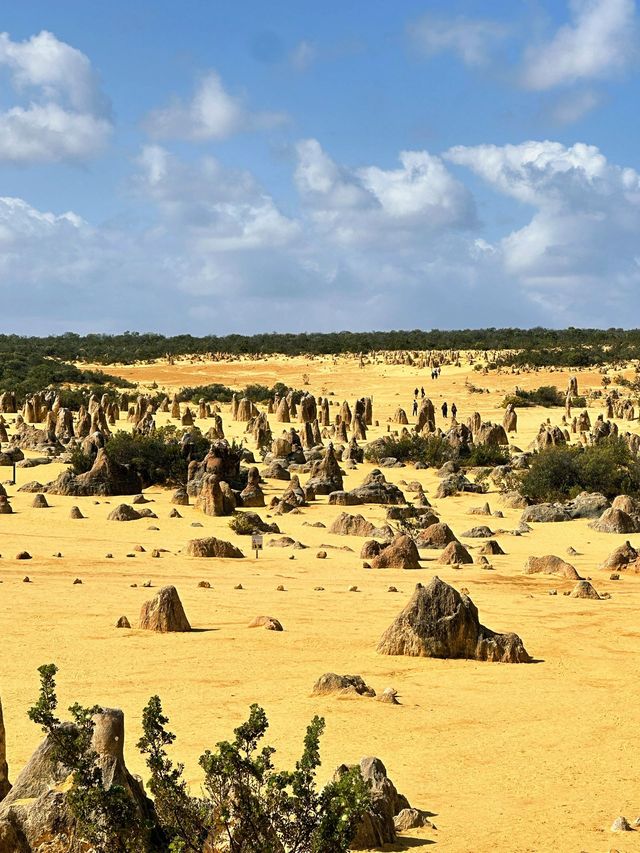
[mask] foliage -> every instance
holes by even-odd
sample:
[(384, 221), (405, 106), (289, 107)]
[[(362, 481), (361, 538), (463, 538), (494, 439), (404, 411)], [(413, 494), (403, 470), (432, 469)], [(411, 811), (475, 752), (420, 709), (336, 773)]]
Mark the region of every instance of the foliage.
[[(187, 481), (188, 461), (184, 453), (174, 426), (161, 427), (149, 435), (134, 434), (123, 431), (116, 432), (106, 443), (105, 452), (110, 460), (120, 464), (131, 466), (141, 477), (145, 488), (155, 484), (185, 485)], [(204, 447), (200, 449), (202, 459), (209, 445), (203, 438)], [(198, 431), (190, 430), (194, 440)]]
[(175, 736), (165, 728), (169, 719), (163, 714), (159, 697), (152, 697), (143, 713), (143, 736), (137, 745), (146, 758), (151, 775), (149, 786), (155, 797), (156, 809), (163, 830), (171, 840), (173, 851), (201, 851), (205, 838), (212, 850), (223, 841), (232, 853), (277, 853), (340, 853), (347, 850), (359, 819), (369, 804), (368, 791), (359, 773), (351, 771), (318, 792), (316, 785), (316, 771), (320, 764), (319, 741), (325, 722), (316, 716), (307, 730), (302, 757), (292, 771), (276, 771), (272, 761), (274, 748), (260, 745), (268, 727), (265, 711), (256, 704), (251, 705), (249, 719), (235, 730), (235, 740), (218, 743), (216, 750), (204, 752), (199, 762), (204, 772), (204, 797), (191, 797), (185, 785), (182, 765), (175, 766), (166, 754), (166, 747), (174, 742)]
[(517, 389), (515, 394), (506, 396), (503, 400), (501, 405), (504, 408), (511, 404), (517, 407), (538, 406), (550, 407), (557, 406), (564, 406), (565, 402), (565, 398), (556, 386), (543, 386), (529, 391), (521, 389)]
[(74, 474), (79, 475), (85, 473), (91, 469), (93, 462), (92, 458), (89, 454), (85, 453), (81, 446), (77, 445), (72, 451), (70, 455), (70, 467)]
[(55, 714), (57, 703), (55, 676), (58, 668), (53, 664), (40, 666), (40, 691), (38, 700), (28, 713), (31, 720), (40, 725), (52, 744), (52, 759), (71, 771), (72, 785), (65, 798), (77, 823), (80, 837), (89, 842), (97, 853), (137, 853), (146, 849), (144, 841), (146, 827), (140, 826), (131, 797), (123, 787), (115, 784), (105, 789), (97, 754), (91, 746), (94, 727), (93, 716), (100, 711), (100, 707), (85, 708), (76, 703), (69, 708), (73, 723), (62, 723)]
[(638, 494), (640, 490), (640, 463), (631, 453), (624, 439), (620, 437), (609, 437), (595, 445), (583, 448), (579, 446), (559, 446), (547, 449), (535, 456), (520, 482), (519, 492), (536, 502), (542, 502), (567, 499), (584, 490), (600, 492), (610, 499), (620, 494)]
[(240, 390), (235, 390), (219, 383), (215, 383), (206, 385), (181, 388), (177, 394), (178, 402), (189, 402), (198, 403), (201, 398), (207, 401), (214, 400), (225, 403), (230, 402), (234, 393), (239, 398), (246, 398), (255, 403), (266, 403), (276, 395), (283, 397), (293, 390), (293, 399), (297, 404), (304, 391), (295, 391), (281, 382), (277, 382), (272, 388), (259, 384), (251, 384)]
[(191, 354), (206, 356), (221, 352), (236, 354), (303, 354), (364, 353), (380, 350), (478, 350), (491, 357), (494, 366), (559, 366), (574, 367), (627, 362), (640, 354), (640, 329), (546, 329), (537, 327), (532, 329), (496, 328), (453, 330), (407, 330), (289, 334), (283, 333), (194, 337), (190, 335), (167, 337), (153, 333), (126, 332), (119, 335), (92, 334), (83, 336), (73, 333), (42, 338), (30, 338), (13, 335), (0, 336), (0, 354), (1, 358), (32, 356), (73, 361), (77, 359), (104, 364), (124, 363)]
[(413, 433), (397, 436), (385, 436), (367, 445), (364, 451), (365, 459), (370, 462), (378, 463), (387, 458), (394, 458), (400, 461), (422, 462), (429, 467), (439, 467), (454, 458), (455, 452), (447, 440), (442, 437), (434, 435), (423, 436)]
[(46, 357), (39, 353), (37, 343), (32, 349), (14, 350), (6, 346), (7, 336), (0, 336), (0, 391), (15, 391), (19, 402), (23, 402), (26, 396), (42, 391), (50, 387), (57, 388), (64, 384), (104, 386), (108, 383), (116, 384), (122, 387), (132, 384), (100, 371), (81, 369), (72, 364), (66, 363), (50, 357)]
[(476, 467), (489, 466), (493, 467), (507, 464), (510, 460), (508, 448), (502, 446), (498, 447), (485, 444), (479, 444), (473, 446), (469, 454), (459, 457), (460, 464), (464, 466)]

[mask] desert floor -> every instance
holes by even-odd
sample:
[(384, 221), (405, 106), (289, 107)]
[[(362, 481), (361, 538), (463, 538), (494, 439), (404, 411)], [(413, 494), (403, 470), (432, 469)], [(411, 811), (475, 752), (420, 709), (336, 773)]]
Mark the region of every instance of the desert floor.
[[(50, 496), (50, 509), (32, 509), (33, 495), (16, 491), (25, 481), (54, 479), (61, 465), (19, 469), (17, 487), (7, 486), (15, 514), (0, 516), (0, 634), (3, 638), (0, 692), (4, 709), (10, 775), (15, 776), (42, 737), (25, 713), (37, 694), (39, 664), (57, 662), (62, 709), (75, 700), (124, 708), (127, 722), (126, 758), (131, 771), (147, 776), (135, 747), (142, 707), (151, 694), (159, 694), (178, 738), (174, 755), (185, 762), (188, 778), (197, 786), (199, 753), (231, 735), (253, 701), (266, 707), (277, 761), (286, 766), (299, 754), (306, 724), (317, 713), (328, 723), (322, 743), (323, 779), (339, 764), (373, 754), (382, 758), (393, 781), (414, 806), (430, 811), (437, 829), (415, 831), (395, 849), (430, 848), (443, 851), (637, 851), (640, 831), (613, 836), (609, 825), (620, 814), (633, 821), (640, 813), (636, 736), (640, 728), (640, 689), (634, 660), (640, 641), (640, 579), (625, 574), (615, 583), (598, 565), (626, 536), (594, 533), (584, 520), (535, 526), (526, 536), (499, 535), (506, 556), (491, 557), (493, 568), (439, 566), (437, 551), (424, 551), (421, 571), (362, 569), (360, 538), (337, 536), (304, 523), (321, 521), (328, 527), (343, 507), (329, 507), (324, 496), (297, 515), (277, 517), (281, 532), (310, 546), (304, 551), (266, 547), (256, 561), (246, 538), (233, 535), (225, 518), (210, 518), (190, 507), (180, 507), (183, 519), (168, 519), (171, 492), (154, 487), (145, 492), (158, 519), (116, 524), (105, 519), (119, 498), (95, 500)], [(439, 416), (442, 400), (457, 404), (459, 421), (477, 409), (485, 420), (502, 420), (501, 399), (517, 384), (527, 389), (553, 383), (565, 391), (569, 372), (482, 375), (465, 366), (445, 368), (436, 382), (428, 370), (380, 363), (359, 367), (357, 359), (274, 358), (255, 362), (151, 364), (107, 369), (125, 377), (164, 388), (219, 382), (236, 387), (281, 381), (300, 389), (306, 372), (312, 394), (331, 394), (336, 405), (366, 394), (373, 397), (375, 427), (368, 437), (382, 436), (397, 405), (410, 412), (414, 387), (423, 385)], [(518, 632), (536, 663), (516, 665), (379, 656), (376, 652), (377, 639), (406, 603), (416, 582), (427, 583), (434, 574), (469, 593), (489, 628)], [(521, 512), (502, 508), (498, 493), (433, 500), (438, 476), (409, 466), (383, 472), (392, 482), (419, 480), (441, 517), (458, 534), (477, 523), (515, 529)], [(113, 627), (122, 613), (136, 626), (140, 605), (165, 583), (175, 584), (195, 632), (182, 635), (162, 635)], [(561, 595), (574, 584), (558, 578), (522, 574), (528, 555), (564, 554), (571, 544), (581, 555), (569, 560), (610, 600), (574, 600)], [(401, 706), (395, 707), (366, 698), (310, 697), (313, 682), (326, 671), (359, 674), (380, 693), (387, 685), (398, 689)], [(210, 535), (228, 539), (243, 548), (245, 560), (202, 560), (182, 555), (188, 539)], [(559, 424), (563, 410), (519, 409), (519, 428), (511, 442), (525, 450), (543, 419)], [(248, 621), (261, 613), (277, 617), (285, 625), (283, 634), (247, 628)], [(486, 501), (504, 512), (504, 520), (475, 518), (467, 510)], [(374, 466), (363, 464), (345, 478), (345, 489), (358, 485)], [(581, 393), (601, 384), (600, 373), (578, 372)], [(385, 521), (384, 507), (348, 507), (374, 521)], [(222, 414), (228, 437), (241, 435), (245, 425), (231, 422), (226, 405)], [(267, 480), (267, 501), (286, 484)], [(79, 505), (87, 519), (70, 520), (70, 506)], [(22, 548), (33, 554), (29, 563), (14, 560)], [(468, 393), (465, 379), (491, 393)], [(320, 545), (329, 545), (327, 560), (315, 559)], [(151, 559), (152, 548), (168, 548), (160, 559)], [(589, 409), (592, 420), (602, 411), (597, 403)], [(212, 589), (197, 588), (199, 580), (210, 580)], [(127, 558), (138, 543), (147, 550)], [(619, 425), (637, 431), (637, 422)], [(150, 579), (155, 589), (141, 588)]]

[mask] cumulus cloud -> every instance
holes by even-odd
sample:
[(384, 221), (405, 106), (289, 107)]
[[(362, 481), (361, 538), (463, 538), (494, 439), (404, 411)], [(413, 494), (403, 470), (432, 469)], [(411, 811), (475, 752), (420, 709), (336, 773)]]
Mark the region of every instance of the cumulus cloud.
[(238, 133), (275, 127), (284, 123), (286, 118), (283, 113), (269, 112), (251, 112), (246, 106), (242, 98), (231, 94), (226, 90), (219, 75), (214, 71), (209, 71), (199, 82), (192, 97), (186, 101), (176, 97), (167, 107), (151, 111), (146, 120), (146, 127), (153, 137), (159, 139), (184, 139), (197, 142), (226, 139)]
[(508, 27), (496, 21), (485, 19), (471, 19), (463, 16), (451, 17), (440, 17), (429, 13), (410, 24), (408, 30), (411, 41), (417, 51), (427, 56), (432, 56), (449, 51), (456, 55), (468, 66), (480, 66), (487, 63), (498, 44), (506, 38), (509, 33)]
[(568, 148), (557, 142), (538, 141), (499, 147), (491, 145), (452, 148), (445, 156), (451, 162), (470, 168), (500, 192), (536, 209), (528, 225), (505, 236), (499, 243), (505, 271), (514, 277), (537, 303), (553, 310), (561, 323), (573, 322), (574, 315), (590, 312), (591, 322), (621, 323), (614, 313), (623, 302), (637, 309), (640, 293), (640, 267), (638, 263), (637, 236), (640, 226), (640, 175), (634, 170), (609, 163), (597, 147), (578, 143)]
[(628, 65), (634, 53), (637, 28), (635, 17), (635, 0), (571, 0), (572, 23), (560, 27), (550, 41), (529, 48), (526, 54), (523, 81), (525, 86), (533, 90), (543, 90), (584, 80), (595, 80), (607, 78), (618, 73)]
[(8, 72), (11, 85), (16, 96), (29, 101), (25, 104), (16, 104), (0, 114), (0, 159), (20, 163), (43, 162), (66, 160), (82, 160), (95, 156), (104, 148), (112, 131), (109, 101), (101, 91), (90, 61), (82, 52), (59, 40), (51, 33), (43, 31), (22, 42), (13, 42), (7, 33), (0, 33), (0, 69)]

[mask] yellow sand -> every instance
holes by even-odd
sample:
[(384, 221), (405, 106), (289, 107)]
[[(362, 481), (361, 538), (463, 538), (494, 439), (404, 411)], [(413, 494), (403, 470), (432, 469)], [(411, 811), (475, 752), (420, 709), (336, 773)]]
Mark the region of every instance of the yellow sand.
[[(288, 765), (299, 753), (306, 723), (317, 713), (327, 717), (322, 747), (324, 779), (337, 764), (373, 754), (382, 758), (392, 779), (413, 805), (433, 813), (437, 829), (412, 832), (412, 848), (436, 844), (441, 851), (629, 851), (637, 849), (637, 832), (613, 837), (608, 827), (622, 813), (632, 822), (640, 812), (636, 744), (640, 721), (636, 665), (640, 587), (635, 575), (614, 582), (597, 566), (626, 536), (597, 534), (583, 521), (537, 526), (528, 536), (498, 536), (507, 556), (491, 557), (494, 570), (438, 566), (438, 551), (425, 551), (422, 571), (363, 570), (359, 553), (363, 540), (304, 526), (304, 521), (330, 524), (342, 507), (329, 507), (324, 496), (300, 513), (275, 519), (284, 533), (310, 546), (306, 551), (266, 547), (256, 562), (246, 538), (233, 535), (225, 518), (209, 518), (189, 507), (179, 507), (183, 519), (169, 519), (170, 492), (154, 487), (146, 492), (159, 519), (124, 523), (107, 522), (107, 513), (122, 500), (49, 497), (50, 510), (32, 509), (33, 495), (8, 487), (15, 515), (0, 517), (0, 635), (3, 641), (0, 693), (3, 701), (11, 775), (15, 775), (39, 741), (40, 733), (25, 715), (37, 692), (37, 665), (54, 660), (60, 668), (59, 693), (63, 710), (72, 700), (123, 707), (127, 721), (127, 760), (132, 771), (147, 775), (134, 745), (140, 733), (140, 712), (150, 694), (159, 693), (178, 738), (176, 755), (186, 763), (188, 777), (198, 784), (198, 754), (230, 735), (253, 701), (266, 707), (278, 761)], [(278, 381), (300, 388), (306, 372), (312, 393), (334, 392), (336, 402), (371, 393), (380, 427), (370, 431), (371, 439), (386, 432), (386, 421), (399, 404), (410, 414), (413, 387), (423, 385), (438, 409), (443, 399), (457, 404), (459, 420), (478, 410), (485, 419), (500, 420), (502, 396), (516, 385), (528, 388), (551, 383), (565, 390), (568, 372), (481, 376), (467, 367), (447, 367), (434, 383), (427, 370), (379, 364), (359, 368), (357, 359), (281, 359), (254, 362), (157, 364), (117, 368), (119, 375), (167, 388), (216, 382), (237, 386)], [(518, 632), (537, 664), (513, 665), (379, 656), (375, 650), (379, 636), (405, 604), (417, 580), (426, 583), (435, 574), (457, 587), (467, 587), (485, 625)], [(498, 493), (434, 500), (436, 473), (407, 468), (384, 471), (392, 482), (419, 480), (436, 508), (457, 534), (476, 524), (514, 529), (521, 512), (502, 508)], [(166, 582), (176, 585), (195, 633), (173, 636), (114, 629), (115, 620), (124, 613), (135, 627), (141, 604)], [(523, 576), (522, 567), (528, 555), (565, 554), (570, 544), (581, 553), (570, 562), (611, 600), (581, 601), (562, 596), (572, 582), (545, 576)], [(358, 673), (379, 692), (393, 685), (402, 703), (398, 708), (366, 698), (310, 697), (313, 682), (324, 672)], [(182, 555), (190, 538), (211, 535), (231, 540), (245, 551), (247, 560), (200, 560)], [(525, 449), (545, 417), (559, 424), (562, 410), (519, 409), (519, 432), (512, 442)], [(18, 470), (18, 486), (34, 478), (46, 483), (63, 469), (58, 465)], [(265, 614), (281, 620), (284, 633), (246, 628), (252, 617)], [(471, 516), (467, 510), (486, 501), (504, 512), (504, 520)], [(359, 484), (373, 466), (364, 464), (345, 478), (346, 489)], [(357, 507), (349, 510), (383, 523), (384, 507)], [(579, 373), (580, 391), (601, 385), (599, 373)], [(231, 423), (225, 406), (223, 414), (227, 436), (240, 435), (245, 425)], [(326, 561), (315, 558), (321, 544), (352, 547), (353, 552), (329, 549)], [(79, 504), (87, 520), (70, 520), (69, 508)], [(492, 393), (468, 394), (465, 378)], [(268, 481), (267, 501), (286, 484)], [(18, 563), (14, 555), (26, 548), (34, 558)], [(151, 557), (152, 548), (168, 548), (159, 560)], [(136, 543), (147, 550), (128, 559)], [(196, 587), (205, 578), (213, 588)], [(392, 583), (400, 594), (386, 592)]]

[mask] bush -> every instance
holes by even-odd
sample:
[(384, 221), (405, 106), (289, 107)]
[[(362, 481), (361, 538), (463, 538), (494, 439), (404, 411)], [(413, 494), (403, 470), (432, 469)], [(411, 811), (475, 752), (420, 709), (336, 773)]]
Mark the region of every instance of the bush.
[(540, 386), (539, 388), (528, 391), (520, 389), (513, 395), (507, 395), (503, 400), (501, 405), (504, 408), (511, 404), (517, 407), (540, 406), (547, 407), (564, 406), (565, 402), (565, 398), (559, 390), (554, 386)]
[[(145, 488), (154, 484), (184, 485), (187, 481), (188, 462), (182, 451), (175, 427), (163, 427), (148, 435), (133, 434), (122, 431), (116, 432), (106, 443), (105, 450), (108, 458), (117, 463), (130, 466), (141, 476)], [(195, 436), (195, 431), (191, 433)]]
[(455, 457), (455, 452), (446, 439), (435, 435), (424, 436), (415, 434), (410, 434), (399, 437), (386, 436), (371, 443), (365, 447), (364, 454), (367, 461), (377, 463), (386, 458), (394, 458), (400, 461), (422, 462), (429, 467), (439, 467)]
[(469, 454), (465, 456), (460, 456), (460, 463), (464, 466), (475, 467), (507, 465), (510, 460), (508, 448), (498, 447), (482, 444), (474, 446)]
[(536, 455), (520, 482), (519, 492), (536, 502), (544, 502), (569, 499), (582, 491), (598, 491), (610, 499), (620, 494), (638, 494), (640, 490), (640, 463), (632, 455), (625, 441), (620, 437), (609, 437), (596, 445), (584, 448), (565, 446), (550, 448)]
[(61, 762), (72, 774), (65, 798), (77, 822), (78, 839), (90, 843), (95, 853), (137, 853), (160, 849), (177, 853), (220, 850), (241, 853), (346, 853), (370, 801), (370, 794), (357, 766), (341, 774), (319, 790), (315, 777), (320, 764), (319, 741), (325, 725), (322, 718), (315, 716), (306, 731), (302, 755), (292, 771), (276, 771), (272, 759), (275, 749), (261, 744), (269, 726), (265, 711), (256, 704), (251, 706), (248, 720), (234, 730), (235, 740), (219, 742), (214, 750), (206, 750), (198, 761), (205, 775), (201, 796), (192, 796), (183, 777), (183, 764), (174, 765), (167, 753), (176, 736), (165, 728), (168, 722), (158, 696), (152, 696), (143, 711), (142, 725), (143, 733), (137, 745), (145, 759), (150, 775), (148, 786), (154, 797), (155, 822), (141, 827), (130, 792), (119, 786), (104, 787), (98, 756), (92, 748), (93, 717), (100, 707), (84, 708), (75, 703), (70, 709), (74, 725), (63, 724), (55, 715), (57, 704), (55, 676), (58, 670), (53, 664), (39, 667), (41, 682), (39, 698), (28, 714), (54, 743), (52, 759)]

